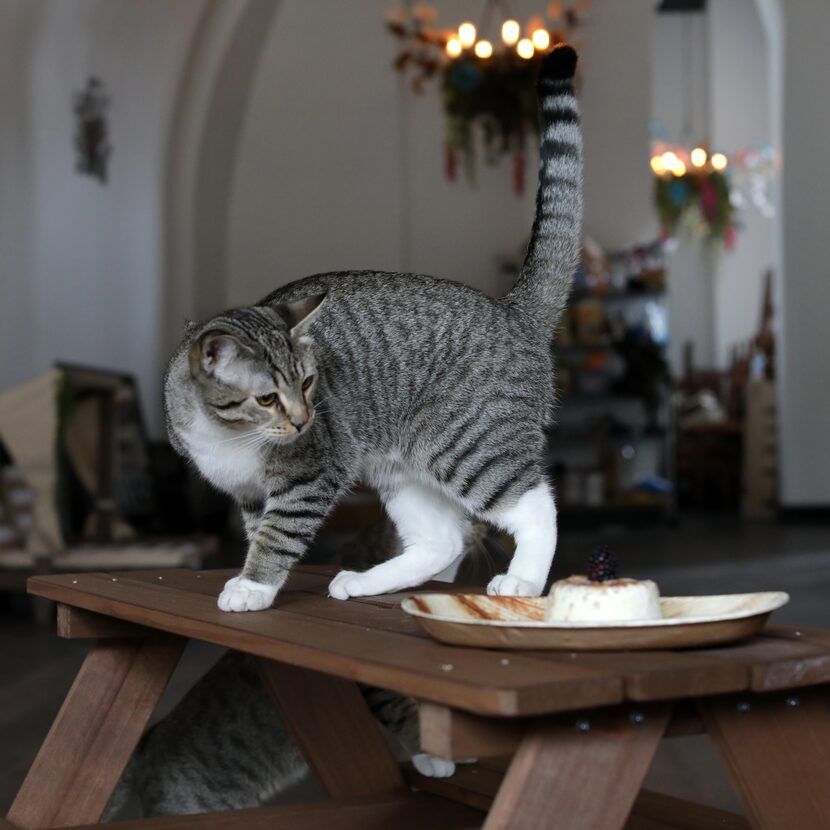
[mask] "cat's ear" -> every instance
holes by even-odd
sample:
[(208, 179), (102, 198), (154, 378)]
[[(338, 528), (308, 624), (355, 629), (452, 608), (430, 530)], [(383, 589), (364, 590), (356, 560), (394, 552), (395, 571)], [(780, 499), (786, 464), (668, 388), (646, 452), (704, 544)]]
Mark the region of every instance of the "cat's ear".
[(327, 296), (324, 292), (289, 303), (282, 303), (277, 306), (277, 311), (289, 326), (291, 337), (299, 337), (306, 332), (309, 325), (317, 315)]
[(209, 375), (213, 375), (244, 354), (250, 353), (250, 349), (242, 344), (236, 337), (220, 331), (214, 330), (203, 334), (191, 348), (190, 357), (191, 372), (194, 377), (202, 373)]

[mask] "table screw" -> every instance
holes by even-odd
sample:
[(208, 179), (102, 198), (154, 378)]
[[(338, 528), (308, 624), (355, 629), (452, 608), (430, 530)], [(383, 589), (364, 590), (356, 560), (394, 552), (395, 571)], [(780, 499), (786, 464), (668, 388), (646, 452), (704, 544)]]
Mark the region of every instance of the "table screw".
[(510, 664), (510, 660), (507, 658), (503, 658), (499, 661), (501, 665), (506, 666)]
[(576, 728), (579, 732), (586, 733), (590, 731), (591, 727), (589, 721), (585, 720), (578, 720), (575, 724)]
[(786, 700), (786, 706), (791, 709), (799, 708), (800, 703), (800, 699), (796, 696), (789, 696)]
[(751, 710), (751, 706), (749, 702), (745, 701), (741, 701), (736, 705), (736, 709), (739, 713), (743, 714), (747, 713)]
[(113, 583), (114, 582), (117, 582), (118, 581), (117, 578), (112, 578)]
[(201, 574), (196, 574), (196, 578), (198, 579), (201, 578)]
[(454, 667), (453, 664), (449, 663), (444, 663), (441, 667), (444, 672), (448, 672), (452, 671)]
[(642, 724), (645, 719), (645, 715), (641, 712), (634, 712), (630, 714), (629, 719), (632, 724), (637, 725)]
[(78, 584), (78, 580), (77, 579), (73, 579), (75, 580), (72, 580), (72, 584)]
[(163, 576), (158, 576), (158, 580), (163, 580)]
[(800, 631), (795, 631), (794, 634), (794, 636), (798, 637), (802, 636), (802, 632)]

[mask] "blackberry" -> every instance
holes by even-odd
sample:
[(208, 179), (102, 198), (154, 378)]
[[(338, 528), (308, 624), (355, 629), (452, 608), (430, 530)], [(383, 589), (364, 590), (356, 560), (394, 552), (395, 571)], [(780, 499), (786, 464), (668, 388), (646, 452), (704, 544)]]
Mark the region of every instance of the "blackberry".
[(596, 582), (602, 582), (617, 578), (618, 574), (618, 565), (616, 557), (611, 551), (607, 545), (600, 545), (594, 551), (589, 558), (587, 571), (587, 575), (590, 580)]

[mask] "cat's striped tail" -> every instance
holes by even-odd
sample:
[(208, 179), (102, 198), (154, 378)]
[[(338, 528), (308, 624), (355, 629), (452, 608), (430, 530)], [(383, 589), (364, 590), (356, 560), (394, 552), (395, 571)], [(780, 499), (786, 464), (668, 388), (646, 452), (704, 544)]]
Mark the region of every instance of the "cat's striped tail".
[(544, 324), (554, 326), (565, 309), (573, 276), (581, 255), (583, 193), (582, 188), (582, 140), (577, 103), (572, 82), (577, 60), (576, 51), (569, 44), (558, 44), (542, 61), (538, 83), (540, 130), (540, 164), (535, 217), (528, 250), (517, 282), (507, 298), (532, 310)]

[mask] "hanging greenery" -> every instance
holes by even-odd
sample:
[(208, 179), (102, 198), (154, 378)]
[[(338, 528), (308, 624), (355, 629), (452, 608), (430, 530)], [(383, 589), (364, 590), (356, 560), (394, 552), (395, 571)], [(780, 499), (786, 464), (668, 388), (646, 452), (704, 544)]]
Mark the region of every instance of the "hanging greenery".
[(668, 236), (676, 236), (681, 226), (687, 226), (698, 235), (711, 240), (724, 242), (729, 249), (733, 246), (735, 235), (735, 209), (730, 198), (730, 187), (727, 173), (717, 170), (691, 168), (679, 175), (671, 173), (655, 177), (655, 201), (663, 233)]
[(457, 30), (441, 30), (436, 25), (437, 17), (433, 6), (418, 3), (412, 10), (394, 9), (387, 17), (387, 26), (404, 44), (393, 65), (397, 70), (410, 75), (413, 90), (420, 94), (433, 78), (440, 78), (444, 113), (446, 117), (446, 146), (445, 173), (449, 179), (455, 179), (460, 161), (468, 181), (474, 181), (477, 161), (477, 143), (482, 144), (485, 163), (494, 164), (505, 156), (512, 158), (515, 191), (521, 193), (525, 185), (525, 146), (530, 138), (535, 144), (538, 130), (535, 80), (542, 57), (551, 45), (571, 38), (588, 0), (555, 1), (548, 4), (547, 17), (535, 17), (524, 27), (528, 36), (522, 37), (520, 23), (509, 17), (499, 24), (503, 44), (495, 44), (485, 38), (493, 22), (493, 12), (503, 4), (497, 0), (487, 0), (480, 32), (471, 22), (462, 23)]

